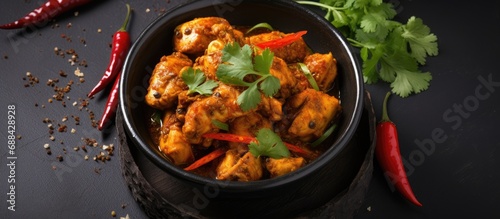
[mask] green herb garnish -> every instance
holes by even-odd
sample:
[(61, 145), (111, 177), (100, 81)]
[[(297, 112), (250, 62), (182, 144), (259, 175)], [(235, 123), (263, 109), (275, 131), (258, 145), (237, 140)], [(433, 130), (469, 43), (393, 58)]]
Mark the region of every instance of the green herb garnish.
[(160, 126), (161, 128), (163, 121), (162, 116), (163, 118), (163, 112), (160, 110), (155, 110), (151, 116), (151, 121), (153, 125)]
[(246, 34), (248, 34), (252, 32), (254, 30), (260, 28), (264, 28), (272, 31), (273, 29), (273, 28), (270, 24), (263, 22), (264, 23), (260, 23), (255, 25), (248, 30), (247, 29)]
[(188, 94), (198, 93), (202, 95), (209, 95), (213, 93), (213, 89), (218, 86), (217, 82), (213, 80), (206, 80), (206, 77), (202, 71), (198, 69), (195, 70), (191, 67), (182, 73), (181, 77), (185, 83), (188, 87)]
[(322, 136), (310, 144), (311, 147), (315, 147), (319, 145), (331, 135), (336, 128), (337, 126), (337, 124), (334, 124), (328, 128), (323, 134)]
[(413, 16), (404, 24), (393, 19), (397, 13), (392, 3), (386, 3), (381, 0), (320, 0), (319, 2), (309, 1), (297, 1), (298, 3), (319, 6), (327, 11), (325, 18), (338, 28), (353, 46), (360, 48), (360, 55), (363, 61), (363, 73), (365, 83), (370, 84), (376, 83), (380, 79), (391, 84), (392, 92), (402, 97), (406, 97), (413, 93), (419, 93), (429, 88), (432, 79), (431, 72), (423, 72), (419, 69), (420, 65), (424, 65), (428, 56), (438, 56), (437, 36), (430, 32), (430, 27), (423, 24), (422, 20)]
[(256, 107), (261, 101), (261, 91), (267, 96), (273, 96), (280, 89), (280, 83), (279, 79), (270, 73), (270, 68), (272, 64), (274, 55), (269, 49), (265, 49), (262, 53), (252, 58), (252, 50), (249, 45), (245, 45), (242, 47), (237, 43), (228, 43), (222, 51), (222, 62), (218, 67), (216, 74), (219, 81), (228, 84), (249, 87), (238, 96), (237, 102), (243, 111), (247, 111)]
[(262, 156), (266, 156), (277, 159), (290, 156), (290, 152), (284, 143), (278, 135), (271, 130), (267, 128), (263, 128), (258, 131), (256, 138), (258, 142), (251, 142), (248, 147), (250, 152), (256, 157)]
[(319, 91), (319, 88), (316, 81), (312, 75), (310, 71), (307, 66), (303, 63), (298, 63), (298, 67), (299, 66), (306, 77), (306, 78), (314, 90)]
[(215, 119), (212, 119), (211, 121), (213, 125), (217, 127), (217, 128), (222, 130), (227, 131), (229, 130), (229, 126), (228, 124)]

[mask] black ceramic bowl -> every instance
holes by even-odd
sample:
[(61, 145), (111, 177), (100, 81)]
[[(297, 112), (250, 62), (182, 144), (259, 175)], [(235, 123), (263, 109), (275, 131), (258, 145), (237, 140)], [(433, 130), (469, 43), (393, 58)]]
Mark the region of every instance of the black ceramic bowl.
[[(321, 16), (292, 1), (285, 0), (219, 1), (194, 1), (169, 11), (157, 19), (145, 29), (133, 45), (125, 63), (120, 85), (121, 109), (125, 122), (125, 130), (132, 141), (151, 161), (175, 179), (176, 184), (192, 194), (186, 194), (184, 207), (198, 215), (212, 217), (246, 217), (289, 216), (315, 208), (324, 204), (349, 185), (349, 181), (358, 170), (351, 161), (353, 146), (348, 146), (361, 118), (363, 105), (363, 81), (359, 66), (349, 44), (335, 28)], [(332, 52), (338, 63), (338, 75), (337, 82), (340, 86), (340, 98), (343, 109), (336, 133), (324, 142), (330, 147), (323, 155), (303, 168), (281, 177), (251, 182), (235, 182), (219, 181), (199, 176), (185, 171), (170, 163), (152, 142), (148, 129), (148, 124), (144, 116), (150, 111), (144, 100), (150, 74), (162, 55), (172, 54), (172, 43), (173, 31), (176, 26), (197, 17), (217, 16), (226, 18), (233, 25), (251, 26), (261, 22), (268, 22), (275, 28), (284, 32), (295, 32), (301, 30), (309, 30), (304, 39), (313, 51), (321, 53)]]

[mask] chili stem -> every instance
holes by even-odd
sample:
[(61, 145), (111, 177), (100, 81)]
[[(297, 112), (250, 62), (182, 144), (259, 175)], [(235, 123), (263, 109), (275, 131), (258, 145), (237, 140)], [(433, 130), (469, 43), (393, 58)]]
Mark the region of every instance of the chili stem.
[(123, 24), (122, 25), (118, 31), (126, 31), (126, 28), (129, 22), (131, 12), (131, 8), (129, 4), (127, 2), (126, 4), (127, 10), (127, 14)]
[(388, 115), (387, 104), (388, 100), (392, 93), (389, 90), (386, 95), (383, 102), (382, 114), (382, 118), (381, 118), (380, 122), (389, 122), (392, 120), (390, 120)]

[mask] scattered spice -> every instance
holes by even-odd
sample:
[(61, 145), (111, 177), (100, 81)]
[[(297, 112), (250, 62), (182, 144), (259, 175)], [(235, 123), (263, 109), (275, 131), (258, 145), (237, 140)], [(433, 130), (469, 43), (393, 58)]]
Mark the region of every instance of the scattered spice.
[(21, 78), (24, 80), (25, 80), (29, 81), (25, 84), (24, 83), (24, 87), (27, 87), (34, 86), (34, 85), (39, 83), (39, 79), (37, 77), (33, 76), (31, 72), (26, 72), (26, 77)]
[(77, 67), (75, 71), (74, 70), (74, 74), (78, 77), (84, 77), (84, 73), (82, 72), (81, 71), (78, 67)]
[(61, 70), (60, 69), (59, 74), (61, 77), (67, 77), (67, 75), (65, 71)]
[(67, 130), (67, 126), (64, 124), (58, 124), (59, 128), (58, 126), (58, 132), (66, 132)]

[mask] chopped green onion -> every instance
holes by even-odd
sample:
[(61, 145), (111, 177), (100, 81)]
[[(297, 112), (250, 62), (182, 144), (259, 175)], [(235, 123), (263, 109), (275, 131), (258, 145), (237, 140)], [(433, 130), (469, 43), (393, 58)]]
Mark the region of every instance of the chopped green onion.
[(307, 79), (313, 88), (314, 89), (318, 91), (319, 91), (319, 88), (314, 78), (308, 68), (304, 63), (298, 63), (298, 64), (302, 71), (305, 75)]
[(337, 126), (337, 124), (334, 124), (326, 130), (322, 136), (312, 143), (311, 142), (311, 147), (315, 147), (322, 143), (325, 140), (331, 135), (336, 128)]
[(163, 126), (162, 125), (162, 112), (161, 110), (157, 110), (151, 115), (150, 119), (151, 117), (151, 122), (155, 125)]
[(222, 130), (227, 131), (229, 130), (229, 128), (228, 124), (227, 124), (215, 119), (212, 119), (211, 121), (213, 125), (214, 125), (218, 128)]
[(264, 28), (268, 29), (272, 31), (273, 29), (273, 28), (270, 24), (263, 22), (264, 23), (260, 23), (256, 25), (255, 25), (246, 32), (246, 34), (248, 34), (252, 31), (259, 28)]

